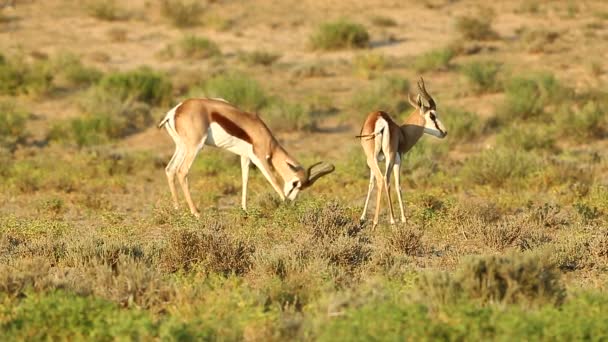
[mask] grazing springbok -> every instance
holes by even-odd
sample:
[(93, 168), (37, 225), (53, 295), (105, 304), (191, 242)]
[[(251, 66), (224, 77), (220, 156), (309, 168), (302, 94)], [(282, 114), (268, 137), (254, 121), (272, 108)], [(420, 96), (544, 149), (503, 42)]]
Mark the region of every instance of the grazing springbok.
[[(158, 125), (159, 129), (164, 126), (176, 145), (175, 153), (166, 167), (166, 174), (175, 209), (179, 208), (175, 184), (176, 175), (192, 214), (199, 218), (199, 212), (192, 200), (188, 185), (188, 173), (195, 158), (204, 145), (209, 145), (224, 149), (241, 156), (242, 182), (242, 209), (247, 210), (246, 201), (248, 177), (250, 162), (259, 168), (265, 177), (282, 199), (294, 200), (300, 190), (310, 187), (315, 181), (334, 170), (334, 165), (322, 162), (317, 163), (305, 169), (285, 151), (258, 115), (244, 112), (222, 99), (188, 99), (171, 109)], [(281, 177), (282, 185), (275, 175), (275, 172)]]
[[(417, 84), (419, 92), (415, 100), (408, 93), (408, 101), (416, 110), (408, 116), (403, 125), (398, 125), (386, 112), (380, 111), (371, 112), (367, 117), (364, 123), (359, 136), (367, 160), (367, 164), (370, 169), (370, 181), (361, 219), (364, 220), (371, 194), (374, 188), (374, 180), (376, 180), (377, 188), (376, 207), (372, 226), (377, 226), (383, 188), (388, 198), (391, 225), (395, 223), (394, 215), (390, 191), (390, 180), (391, 170), (394, 174), (396, 191), (401, 211), (401, 221), (406, 222), (400, 187), (400, 168), (403, 154), (410, 150), (418, 141), (424, 133), (443, 139), (448, 133), (439, 119), (436, 110), (436, 104), (425, 88), (424, 81), (421, 77)], [(386, 163), (386, 170), (383, 176), (378, 163), (383, 158)], [(428, 106), (424, 104), (423, 99), (428, 102)]]

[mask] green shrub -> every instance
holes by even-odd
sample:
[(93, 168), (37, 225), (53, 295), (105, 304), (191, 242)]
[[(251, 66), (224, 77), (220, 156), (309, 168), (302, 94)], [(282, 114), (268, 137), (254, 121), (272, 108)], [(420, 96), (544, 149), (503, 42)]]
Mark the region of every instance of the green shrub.
[(260, 65), (267, 66), (271, 65), (278, 60), (281, 56), (280, 54), (264, 51), (257, 50), (250, 52), (246, 52), (239, 54), (239, 59), (246, 64), (250, 66), (256, 65)]
[(520, 119), (527, 120), (542, 117), (548, 110), (552, 106), (558, 105), (573, 97), (572, 90), (561, 85), (557, 79), (551, 74), (544, 73), (525, 77), (517, 76), (509, 80), (506, 84), (505, 100), (497, 109), (497, 115), (498, 119), (506, 122), (516, 119)]
[(210, 79), (203, 85), (203, 92), (206, 97), (218, 98), (222, 98), (244, 110), (253, 111), (257, 111), (270, 104), (270, 99), (261, 86), (257, 81), (243, 74), (232, 73), (217, 76)]
[(183, 38), (176, 44), (169, 45), (161, 52), (161, 56), (168, 58), (174, 58), (203, 59), (220, 55), (221, 52), (217, 44), (206, 38), (189, 35)]
[(196, 26), (200, 24), (200, 18), (204, 9), (204, 7), (200, 1), (192, 0), (162, 0), (160, 1), (162, 15), (171, 22), (174, 26), (182, 28)]
[(531, 124), (533, 125), (514, 125), (503, 129), (497, 136), (496, 144), (500, 147), (506, 147), (513, 150), (522, 149), (526, 151), (537, 149), (554, 150), (555, 148), (555, 136), (551, 129), (537, 125)]
[(437, 71), (444, 70), (448, 70), (451, 59), (454, 57), (454, 52), (448, 48), (442, 48), (444, 49), (433, 50), (426, 53), (417, 57), (414, 61), (414, 69), (419, 72)]
[(28, 135), (26, 127), (27, 114), (17, 107), (15, 103), (11, 101), (5, 100), (0, 102), (0, 147), (12, 149), (18, 144), (24, 142)]
[(375, 16), (371, 18), (372, 25), (373, 24), (380, 27), (393, 27), (397, 26), (397, 22), (392, 18), (384, 16)]
[(355, 56), (354, 61), (354, 69), (357, 74), (369, 79), (375, 76), (376, 74), (381, 73), (390, 66), (390, 61), (385, 55), (376, 53), (370, 53), (366, 54), (362, 54)]
[(132, 100), (145, 102), (151, 105), (163, 105), (167, 103), (171, 95), (172, 89), (171, 83), (166, 76), (147, 67), (142, 67), (131, 71), (110, 73), (104, 75), (99, 82), (97, 87), (101, 91), (116, 97), (123, 101), (128, 100)]
[(479, 154), (468, 159), (461, 170), (461, 174), (466, 180), (478, 185), (490, 185), (495, 187), (499, 187), (507, 183), (527, 178), (538, 169), (538, 164), (534, 156), (521, 150), (511, 150), (503, 148), (492, 149), (486, 150)]
[(90, 15), (98, 19), (103, 20), (110, 21), (123, 20), (128, 19), (129, 15), (126, 11), (119, 6), (115, 0), (89, 0), (87, 3), (87, 10)]
[(408, 80), (397, 77), (383, 77), (375, 81), (362, 91), (356, 93), (352, 100), (352, 108), (362, 115), (366, 115), (370, 112), (376, 110), (382, 110), (387, 112), (393, 116), (396, 116), (407, 110), (409, 105), (406, 100), (408, 91), (410, 87)]
[(359, 24), (351, 22), (345, 19), (343, 19), (333, 22), (329, 22), (322, 24), (310, 38), (311, 44), (314, 49), (321, 50), (334, 50), (352, 48), (366, 48), (370, 42), (370, 37), (365, 27)]
[(438, 274), (425, 274), (421, 279), (419, 286), (421, 292), (426, 294), (431, 303), (440, 304), (454, 303), (463, 300), (470, 300), (485, 304), (501, 303), (506, 304), (520, 304), (537, 306), (550, 305), (561, 305), (565, 298), (565, 288), (561, 281), (559, 269), (546, 256), (535, 254), (527, 254), (521, 255), (513, 254), (509, 256), (497, 256), (475, 257), (469, 258), (460, 264), (459, 268), (454, 275), (442, 273)]
[(565, 138), (570, 138), (572, 137), (580, 141), (586, 141), (590, 139), (601, 139), (608, 136), (608, 120), (603, 109), (608, 102), (600, 103), (602, 102), (589, 101), (580, 110), (572, 111), (560, 117), (557, 121), (557, 127), (559, 131), (559, 134)]
[(261, 115), (264, 120), (272, 130), (292, 131), (301, 130), (312, 130), (317, 126), (311, 110), (305, 106), (298, 104), (294, 104), (281, 101), (277, 101), (268, 106)]
[(448, 139), (451, 141), (460, 142), (470, 142), (483, 134), (486, 128), (484, 123), (477, 114), (460, 109), (452, 108), (448, 108), (440, 111), (440, 117), (449, 133)]
[(544, 29), (536, 29), (532, 30), (528, 29), (524, 29), (522, 35), (522, 43), (526, 51), (533, 53), (540, 53), (549, 52), (550, 48), (555, 41), (560, 37), (560, 33)]
[(491, 61), (485, 61), (483, 62), (472, 62), (463, 66), (461, 70), (473, 87), (474, 91), (479, 94), (484, 93), (500, 91), (501, 89), (501, 85), (498, 76), (501, 66), (499, 63)]
[(464, 39), (475, 40), (494, 40), (499, 38), (498, 34), (492, 29), (491, 24), (491, 15), (487, 15), (483, 18), (467, 17), (461, 17), (457, 19), (456, 24), (456, 30), (461, 34)]
[(51, 67), (55, 72), (55, 77), (54, 82), (59, 86), (63, 86), (69, 88), (85, 87), (93, 84), (100, 80), (102, 76), (101, 72), (95, 68), (89, 67), (83, 65), (80, 58), (73, 54), (65, 53), (66, 54), (61, 54), (55, 57), (51, 60)]

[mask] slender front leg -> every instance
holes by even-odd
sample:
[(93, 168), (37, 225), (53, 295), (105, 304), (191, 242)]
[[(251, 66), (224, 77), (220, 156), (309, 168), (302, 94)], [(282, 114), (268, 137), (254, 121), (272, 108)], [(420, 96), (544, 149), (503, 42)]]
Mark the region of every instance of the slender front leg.
[(247, 197), (248, 175), (249, 172), (250, 160), (249, 158), (245, 156), (241, 156), (242, 179), (242, 208), (245, 212), (247, 209), (246, 201)]
[(393, 170), (395, 185), (396, 190), (401, 212), (401, 221), (405, 223), (406, 219), (404, 213), (404, 207), (403, 203), (402, 198), (400, 183), (400, 158), (398, 155), (397, 158), (395, 165), (393, 166)]
[(165, 171), (167, 178), (173, 203), (174, 208), (178, 209), (179, 205), (175, 185), (175, 174), (176, 176), (178, 162), (181, 162), (181, 159), (184, 155), (183, 150), (180, 144), (176, 144), (176, 149), (171, 159), (167, 165)]
[(370, 178), (369, 182), (368, 191), (365, 202), (362, 214), (360, 220), (364, 222), (365, 218), (369, 201), (372, 192), (374, 188), (374, 174), (370, 168)]
[(286, 199), (286, 198), (276, 178), (272, 172), (270, 165), (265, 159), (261, 159), (254, 155), (253, 154), (250, 158), (253, 163), (258, 167), (267, 180), (283, 201)]

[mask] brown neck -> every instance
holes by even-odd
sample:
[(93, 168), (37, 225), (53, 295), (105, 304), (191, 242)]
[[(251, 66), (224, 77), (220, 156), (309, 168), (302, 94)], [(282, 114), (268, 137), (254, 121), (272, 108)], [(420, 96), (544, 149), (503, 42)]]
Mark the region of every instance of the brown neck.
[(399, 145), (399, 152), (404, 153), (410, 150), (414, 146), (424, 133), (425, 121), (424, 116), (421, 115), (418, 109), (412, 113), (408, 116), (403, 125), (400, 126), (402, 134), (402, 141)]
[[(304, 168), (300, 164), (287, 153), (283, 147), (277, 144), (272, 154), (271, 161), (272, 166), (280, 176), (283, 181), (284, 182), (296, 176), (302, 181), (304, 177)], [(294, 172), (291, 168), (287, 163), (288, 160), (293, 166), (299, 167), (298, 172)]]

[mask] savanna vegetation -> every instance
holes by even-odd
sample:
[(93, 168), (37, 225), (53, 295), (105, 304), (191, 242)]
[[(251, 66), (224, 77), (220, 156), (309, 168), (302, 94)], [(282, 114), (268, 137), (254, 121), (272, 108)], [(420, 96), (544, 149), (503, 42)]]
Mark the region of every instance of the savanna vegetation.
[[(608, 4), (601, 1), (574, 2), (518, 1), (488, 3), (475, 0), (400, 2), (257, 1), (253, 2), (167, 0), (159, 1), (17, 1), (14, 6), (0, 9), (0, 326), (1, 340), (244, 340), (249, 341), (334, 340), (604, 340), (608, 338), (608, 100), (608, 76), (602, 62), (606, 47)], [(173, 210), (163, 169), (174, 151), (171, 139), (154, 125), (168, 109), (187, 97), (222, 97), (248, 111), (258, 112), (287, 150), (305, 166), (322, 159), (334, 163), (337, 170), (300, 194), (296, 202), (282, 203), (257, 170), (250, 173), (248, 212), (240, 210), (240, 158), (226, 152), (205, 147), (190, 170), (190, 189), (202, 213), (200, 220), (191, 216), (182, 200), (182, 209)], [(391, 226), (383, 209), (379, 227), (358, 221), (370, 178), (356, 135), (367, 112), (381, 108), (401, 122), (411, 110), (406, 97), (419, 76), (423, 76), (449, 134), (444, 141), (425, 136), (405, 157), (401, 178), (408, 222)]]

